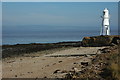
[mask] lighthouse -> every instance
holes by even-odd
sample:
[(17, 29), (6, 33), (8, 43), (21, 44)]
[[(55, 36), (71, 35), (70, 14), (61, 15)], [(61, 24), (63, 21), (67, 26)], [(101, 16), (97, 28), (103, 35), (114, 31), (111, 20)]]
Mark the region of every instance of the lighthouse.
[(110, 20), (109, 11), (106, 7), (103, 11), (103, 16), (101, 16), (102, 18), (102, 25), (100, 35), (110, 35)]

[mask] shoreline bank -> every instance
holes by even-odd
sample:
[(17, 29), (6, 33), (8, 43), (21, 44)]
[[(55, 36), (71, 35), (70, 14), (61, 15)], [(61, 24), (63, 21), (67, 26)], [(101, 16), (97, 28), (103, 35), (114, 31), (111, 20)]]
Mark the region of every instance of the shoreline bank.
[(37, 43), (27, 44), (23, 44), (9, 45), (3, 45), (2, 48), (2, 56), (3, 58), (15, 56), (13, 55), (17, 56), (21, 56), (20, 55), (28, 53), (28, 54), (31, 53), (41, 51), (53, 49), (65, 47), (80, 47), (81, 45), (81, 41), (76, 41), (78, 42), (72, 41), (74, 42), (65, 42), (51, 43)]
[(24, 44), (8, 45), (2, 45), (2, 58), (10, 57), (15, 56), (19, 56), (23, 54), (27, 54), (25, 53), (29, 54), (35, 52), (47, 50), (59, 48), (74, 47), (96, 47), (109, 46), (113, 46), (117, 44), (119, 44), (120, 36), (120, 35), (112, 35), (110, 36), (96, 36), (88, 37), (84, 37), (82, 41), (69, 41), (65, 42), (51, 43), (38, 43)]

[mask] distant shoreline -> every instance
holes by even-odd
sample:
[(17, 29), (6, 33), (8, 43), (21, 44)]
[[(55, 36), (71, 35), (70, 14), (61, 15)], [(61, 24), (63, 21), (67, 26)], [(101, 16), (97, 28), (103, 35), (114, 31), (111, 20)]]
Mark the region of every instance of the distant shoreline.
[(31, 43), (21, 43), (9, 44), (2, 44), (1, 46), (14, 45), (23, 45), (36, 44), (55, 44), (59, 43), (57, 44), (62, 43), (72, 43), (77, 42), (81, 42), (83, 40), (78, 41), (78, 40), (74, 41), (66, 41), (54, 42), (39, 42), (35, 43), (37, 42)]
[(37, 43), (23, 44), (9, 45), (2, 45), (2, 52), (3, 58), (14, 56), (14, 55), (17, 56), (28, 53), (36, 52), (40, 51), (53, 49), (65, 47), (79, 47), (83, 44), (82, 43), (81, 41), (68, 41), (70, 42), (65, 42), (51, 43)]
[(96, 36), (88, 37), (84, 37), (82, 41), (68, 41), (53, 43), (37, 43), (23, 44), (7, 45), (2, 45), (2, 56), (3, 58), (10, 57), (13, 55), (19, 56), (20, 55), (28, 53), (31, 54), (29, 53), (36, 52), (46, 50), (54, 49), (58, 48), (73, 47), (98, 47), (107, 46), (111, 46), (119, 44), (120, 36), (120, 35), (111, 35), (109, 36)]
[[(51, 42), (37, 42), (25, 43), (15, 43), (11, 44), (13, 43), (8, 44), (2, 43), (0, 46), (13, 45), (23, 45), (36, 44), (55, 44), (59, 43), (57, 44), (62, 43), (69, 43), (82, 42), (82, 40), (86, 37), (81, 38), (83, 39), (77, 40), (71, 40), (59, 41), (53, 42), (55, 41)], [(120, 35), (110, 35), (111, 37), (114, 36), (112, 37), (116, 36), (120, 36)], [(89, 37), (98, 37), (96, 36), (86, 36)], [(100, 36), (99, 34), (98, 36)], [(106, 34), (105, 36), (107, 36)]]

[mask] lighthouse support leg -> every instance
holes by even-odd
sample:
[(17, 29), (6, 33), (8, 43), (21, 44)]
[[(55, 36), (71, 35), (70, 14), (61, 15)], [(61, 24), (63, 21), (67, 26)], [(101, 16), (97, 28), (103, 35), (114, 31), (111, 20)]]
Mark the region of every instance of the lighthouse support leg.
[(103, 35), (107, 35), (107, 26), (104, 26), (103, 31)]
[(107, 28), (107, 35), (110, 35), (110, 29), (108, 25)]

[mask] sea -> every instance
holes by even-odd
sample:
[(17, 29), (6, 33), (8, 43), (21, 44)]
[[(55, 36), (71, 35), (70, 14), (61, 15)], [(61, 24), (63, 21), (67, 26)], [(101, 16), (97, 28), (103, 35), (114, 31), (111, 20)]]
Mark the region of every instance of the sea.
[[(86, 28), (84, 29), (70, 29), (54, 30), (50, 29), (49, 31), (49, 29), (45, 30), (21, 30), (23, 31), (19, 30), (3, 30), (2, 35), (2, 45), (7, 45), (22, 44), (38, 43), (55, 43), (59, 42), (74, 41), (80, 41), (85, 37), (93, 36), (97, 36), (100, 35), (100, 29), (95, 28), (95, 29)], [(118, 31), (117, 29), (113, 29), (112, 31), (111, 29), (111, 35), (118, 35)]]

